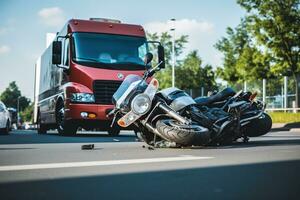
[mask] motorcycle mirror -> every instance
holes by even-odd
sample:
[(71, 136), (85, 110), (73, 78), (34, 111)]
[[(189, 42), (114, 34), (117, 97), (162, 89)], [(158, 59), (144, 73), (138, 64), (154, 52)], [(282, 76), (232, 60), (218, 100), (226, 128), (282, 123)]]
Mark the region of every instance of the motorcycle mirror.
[(153, 54), (149, 52), (145, 55), (144, 60), (145, 65), (147, 65), (151, 62), (153, 58)]
[(164, 47), (163, 46), (159, 44), (158, 49), (158, 55), (159, 63), (161, 63), (160, 67), (161, 69), (165, 68), (165, 56)]

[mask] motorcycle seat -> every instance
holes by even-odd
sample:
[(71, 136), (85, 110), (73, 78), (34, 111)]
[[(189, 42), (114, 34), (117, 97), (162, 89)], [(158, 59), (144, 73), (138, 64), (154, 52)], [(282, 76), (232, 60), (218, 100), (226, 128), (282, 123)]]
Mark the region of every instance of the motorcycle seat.
[(231, 88), (229, 87), (227, 88), (226, 88), (220, 92), (219, 92), (216, 94), (212, 95), (208, 97), (198, 97), (194, 99), (198, 105), (202, 106), (206, 106), (211, 104), (214, 103), (226, 100), (228, 97), (233, 96), (234, 96), (236, 92)]

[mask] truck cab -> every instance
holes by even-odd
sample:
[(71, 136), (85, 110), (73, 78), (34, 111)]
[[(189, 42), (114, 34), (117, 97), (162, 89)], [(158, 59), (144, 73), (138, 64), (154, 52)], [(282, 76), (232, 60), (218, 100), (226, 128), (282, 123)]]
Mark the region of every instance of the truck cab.
[(118, 135), (120, 130), (117, 128), (110, 128), (110, 121), (106, 115), (113, 109), (112, 100), (112, 96), (127, 75), (132, 74), (142, 75), (147, 67), (143, 60), (148, 51), (148, 45), (143, 27), (138, 25), (126, 24), (121, 23), (115, 20), (98, 19), (86, 20), (73, 19), (68, 21), (36, 63), (35, 80), (35, 113), (34, 120), (38, 126), (38, 133), (42, 134), (47, 132), (47, 130), (56, 128), (60, 134), (67, 135), (75, 135), (79, 126), (87, 130), (94, 129), (105, 131), (112, 135)]

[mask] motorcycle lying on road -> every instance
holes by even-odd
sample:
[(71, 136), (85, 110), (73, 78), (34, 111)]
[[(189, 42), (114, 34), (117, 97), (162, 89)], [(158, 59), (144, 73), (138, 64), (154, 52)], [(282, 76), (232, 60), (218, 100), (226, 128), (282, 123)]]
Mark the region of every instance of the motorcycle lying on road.
[[(244, 142), (247, 142), (251, 132), (250, 128), (253, 120), (257, 120), (266, 115), (263, 110), (265, 107), (250, 100), (245, 101), (245, 94), (241, 91), (232, 96), (228, 95), (226, 102), (220, 107), (209, 107), (199, 104), (192, 98), (184, 92), (176, 88), (168, 88), (158, 92), (158, 81), (153, 78), (148, 85), (147, 80), (162, 68), (164, 62), (161, 58), (159, 64), (155, 67), (146, 71), (143, 77), (132, 75), (127, 76), (113, 96), (113, 102), (116, 108), (108, 115), (114, 115), (112, 125), (116, 123), (122, 127), (134, 126), (138, 128), (144, 141), (150, 145), (158, 147), (200, 146), (229, 144), (238, 139), (243, 137)], [(147, 54), (146, 59), (146, 65), (152, 60), (153, 54)], [(159, 52), (163, 52), (163, 49), (160, 45)]]
[[(124, 80), (113, 96), (113, 101), (115, 108), (107, 116), (113, 116), (112, 126), (118, 125), (124, 128), (132, 125), (138, 128), (144, 141), (148, 144), (157, 147), (167, 147), (190, 146), (195, 145), (199, 146), (205, 145), (210, 142), (210, 130), (197, 124), (190, 120), (180, 115), (166, 104), (164, 100), (157, 95), (159, 83), (155, 78), (150, 79), (155, 73), (164, 67), (164, 48), (159, 44), (158, 49), (159, 64), (153, 68), (149, 68), (145, 73), (143, 77), (136, 75), (128, 75)], [(147, 53), (145, 59), (146, 67), (148, 63), (150, 63), (153, 57), (152, 53)]]

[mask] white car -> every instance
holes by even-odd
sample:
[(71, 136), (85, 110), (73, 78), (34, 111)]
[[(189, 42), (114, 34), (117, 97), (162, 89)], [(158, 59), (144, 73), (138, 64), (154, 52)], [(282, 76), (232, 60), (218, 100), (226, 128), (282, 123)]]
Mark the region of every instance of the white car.
[(9, 112), (3, 102), (0, 101), (0, 131), (1, 133), (5, 133), (8, 134), (11, 128), (11, 121)]

